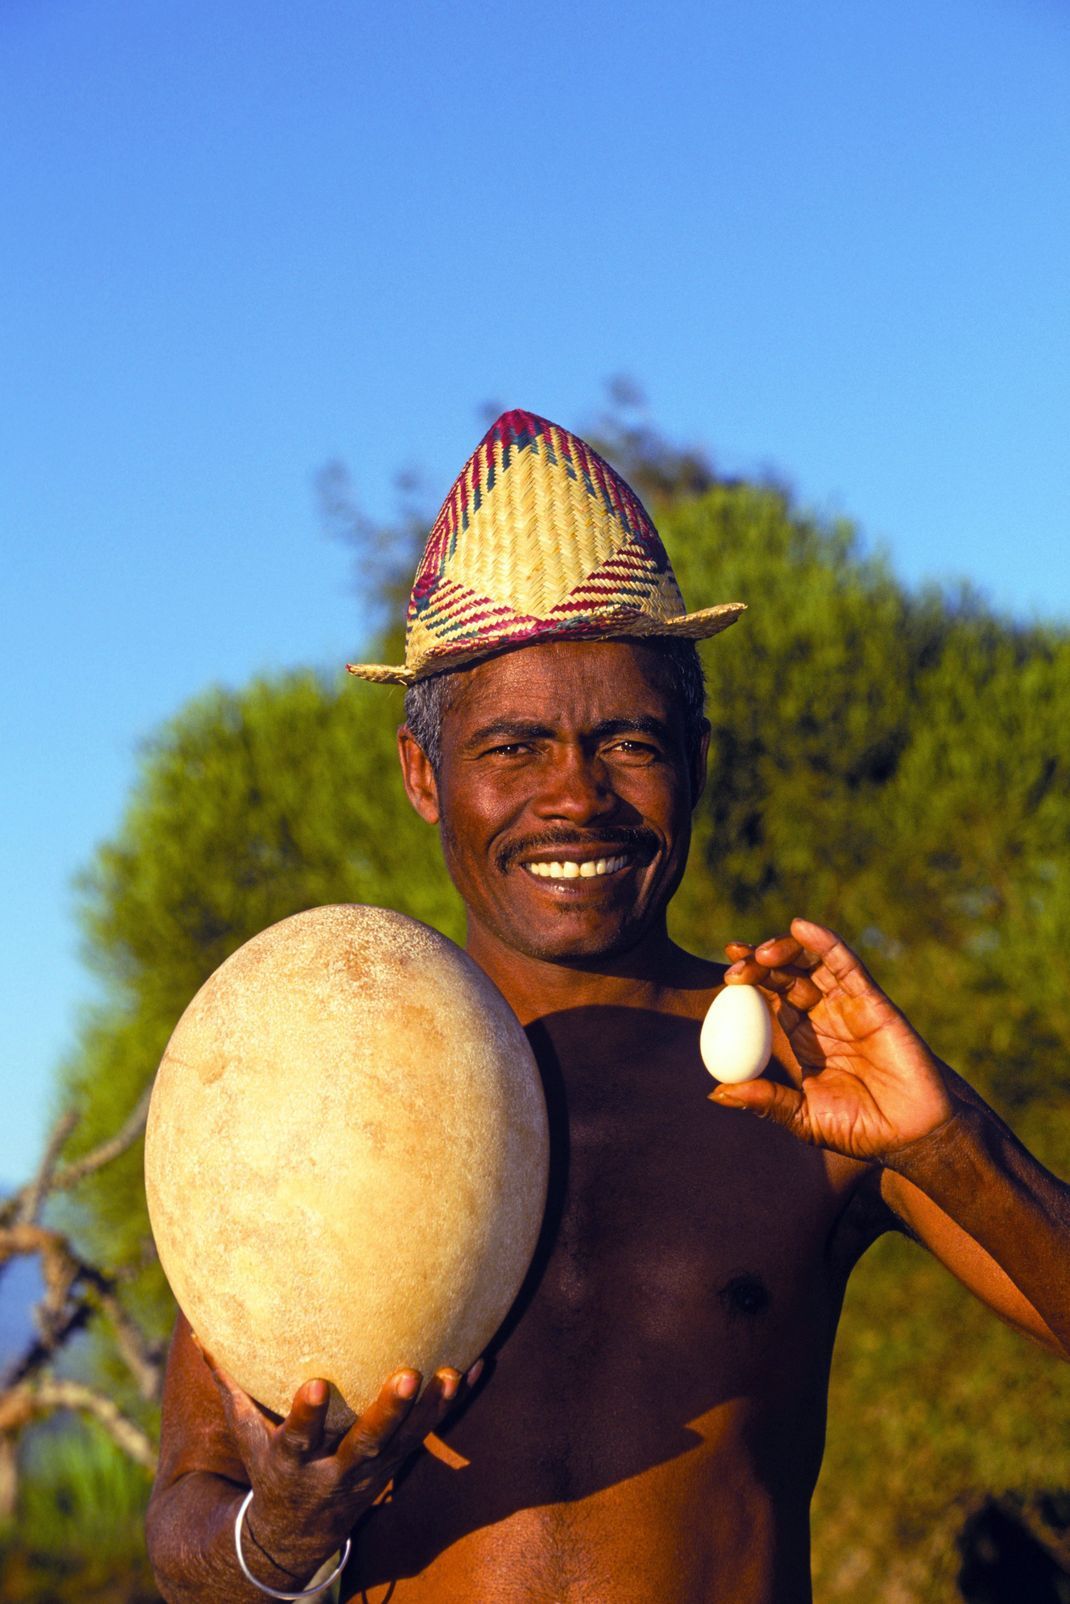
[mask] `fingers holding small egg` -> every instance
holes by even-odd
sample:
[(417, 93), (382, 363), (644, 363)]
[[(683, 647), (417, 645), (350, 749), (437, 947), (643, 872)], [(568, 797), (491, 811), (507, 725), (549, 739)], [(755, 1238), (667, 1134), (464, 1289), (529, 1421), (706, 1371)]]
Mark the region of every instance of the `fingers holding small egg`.
[(784, 934), (761, 941), (754, 949), (755, 955), (766, 967), (773, 968), (787, 967), (810, 968), (817, 961), (792, 934)]
[(805, 947), (793, 936), (781, 936), (762, 942), (754, 950), (754, 959), (772, 974), (781, 975), (818, 977), (818, 972), (822, 970), (824, 961), (822, 956)]
[(715, 997), (706, 1014), (700, 1033), (700, 1053), (708, 1071), (724, 1084), (738, 1084), (758, 1078), (768, 1064), (772, 1047), (772, 1022), (768, 1006), (757, 987), (737, 984), (724, 989)]
[(758, 987), (773, 994), (773, 1004), (783, 1023), (788, 1028), (786, 1008), (790, 1006), (796, 1014), (807, 1013), (821, 1001), (825, 994), (810, 974), (803, 974), (791, 969), (768, 969), (757, 964), (744, 963), (731, 966), (725, 973), (726, 985), (735, 988), (741, 986)]
[(776, 994), (777, 998), (789, 1003), (797, 1010), (804, 1013), (814, 1008), (829, 988), (822, 985), (821, 958), (808, 951), (792, 935), (770, 938), (756, 946), (738, 942), (728, 943), (725, 949), (732, 962), (725, 975), (726, 984), (757, 986)]

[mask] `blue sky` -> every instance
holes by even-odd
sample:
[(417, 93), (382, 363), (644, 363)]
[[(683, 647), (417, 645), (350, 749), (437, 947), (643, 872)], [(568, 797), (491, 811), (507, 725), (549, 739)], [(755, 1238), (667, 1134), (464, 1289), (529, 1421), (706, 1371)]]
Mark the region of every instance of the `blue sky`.
[(342, 550), (324, 537), (312, 483), (327, 459), (344, 459), (367, 509), (387, 513), (397, 470), (417, 466), (440, 496), (476, 441), (482, 404), (522, 405), (578, 428), (598, 410), (608, 375), (632, 374), (667, 434), (704, 443), (726, 471), (781, 475), (816, 512), (850, 514), (907, 581), (967, 575), (1000, 607), (1023, 617), (1070, 618), (1070, 314), (1070, 11), (1058, 0), (675, 0), (488, 8), (306, 0), (5, 0), (0, 10), (0, 166), (5, 222), (0, 262), (0, 526), (4, 541), (3, 814), (8, 922), (0, 1046), (0, 1178), (24, 1177), (40, 1143), (53, 1070), (93, 989), (78, 962), (70, 878), (119, 822), (142, 738), (199, 689), (302, 662), (333, 666), (360, 647), (363, 623)]

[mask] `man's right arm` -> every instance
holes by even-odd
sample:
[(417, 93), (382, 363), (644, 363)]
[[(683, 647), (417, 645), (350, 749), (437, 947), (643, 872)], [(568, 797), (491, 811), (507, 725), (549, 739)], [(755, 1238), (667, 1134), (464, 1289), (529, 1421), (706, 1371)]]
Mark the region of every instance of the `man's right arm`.
[(455, 1370), (440, 1370), (418, 1399), (419, 1375), (410, 1369), (394, 1372), (377, 1398), (340, 1441), (324, 1434), (328, 1389), (323, 1381), (308, 1381), (299, 1389), (288, 1417), (278, 1425), (208, 1359), (181, 1315), (176, 1325), (165, 1380), (159, 1473), (149, 1507), (147, 1526), (149, 1551), (160, 1592), (170, 1604), (254, 1604), (266, 1596), (241, 1576), (235, 1553), (234, 1528), (240, 1505), (251, 1486), (254, 1496), (243, 1526), (243, 1552), (251, 1572), (269, 1588), (297, 1593), (346, 1539), (407, 1458), (441, 1422), (467, 1386)]

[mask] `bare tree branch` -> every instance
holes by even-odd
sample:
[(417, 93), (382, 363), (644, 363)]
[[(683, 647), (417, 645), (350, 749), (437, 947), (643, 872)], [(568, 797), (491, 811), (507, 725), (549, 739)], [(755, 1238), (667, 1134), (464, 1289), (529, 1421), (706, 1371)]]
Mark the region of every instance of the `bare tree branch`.
[[(33, 1419), (58, 1409), (71, 1409), (96, 1419), (125, 1454), (149, 1471), (155, 1472), (156, 1456), (150, 1438), (105, 1395), (80, 1382), (57, 1377), (50, 1366), (58, 1350), (94, 1317), (104, 1315), (112, 1325), (116, 1348), (146, 1404), (158, 1400), (163, 1376), (163, 1347), (148, 1340), (117, 1297), (118, 1276), (108, 1274), (76, 1253), (67, 1235), (38, 1223), (45, 1201), (55, 1192), (68, 1190), (127, 1151), (144, 1129), (151, 1091), (148, 1087), (119, 1130), (91, 1151), (60, 1169), (59, 1156), (79, 1117), (69, 1110), (55, 1124), (35, 1177), (0, 1205), (0, 1275), (14, 1256), (39, 1255), (45, 1291), (32, 1312), (38, 1333), (0, 1379), (0, 1518), (9, 1519), (16, 1514), (18, 1493), (17, 1436)], [(132, 1266), (123, 1278), (137, 1272)]]
[(66, 1237), (57, 1232), (38, 1225), (26, 1223), (0, 1229), (0, 1266), (6, 1264), (12, 1256), (36, 1253), (40, 1256), (45, 1292), (35, 1311), (40, 1343), (47, 1352), (55, 1346), (57, 1330), (66, 1323), (64, 1316), (72, 1288), (85, 1267), (72, 1251)]
[(66, 1239), (58, 1232), (37, 1224), (20, 1223), (0, 1228), (0, 1264), (6, 1263), (12, 1257), (37, 1253), (47, 1256), (54, 1253), (64, 1245)]
[(18, 1385), (41, 1370), (52, 1358), (57, 1348), (61, 1347), (76, 1333), (84, 1328), (93, 1314), (93, 1308), (83, 1299), (70, 1301), (61, 1316), (51, 1321), (40, 1319), (40, 1304), (35, 1311), (35, 1320), (38, 1326), (38, 1334), (19, 1358), (10, 1365), (0, 1381), (0, 1403), (3, 1398), (3, 1390)]
[(149, 1342), (133, 1319), (122, 1306), (113, 1291), (100, 1290), (99, 1295), (100, 1306), (114, 1327), (118, 1352), (134, 1379), (141, 1397), (147, 1402), (157, 1401), (161, 1393), (166, 1348)]
[(67, 1139), (77, 1124), (80, 1116), (76, 1110), (71, 1109), (60, 1116), (53, 1129), (36, 1176), (23, 1191), (22, 1198), (16, 1217), (19, 1223), (34, 1223), (37, 1219), (52, 1182), (59, 1155)]
[[(125, 1152), (139, 1137), (145, 1125), (151, 1093), (151, 1085), (145, 1091), (132, 1112), (117, 1133), (87, 1154), (60, 1169), (51, 1169), (46, 1190), (47, 1194), (69, 1190), (79, 1182)], [(7, 1225), (22, 1216), (28, 1200), (32, 1198), (45, 1167), (43, 1164), (38, 1178), (6, 1199), (0, 1209), (0, 1226)]]
[(17, 1433), (36, 1416), (60, 1409), (68, 1409), (89, 1415), (99, 1422), (123, 1451), (150, 1472), (156, 1470), (156, 1452), (147, 1434), (125, 1416), (110, 1399), (79, 1382), (48, 1377), (35, 1384), (23, 1383), (0, 1396), (0, 1435)]
[(64, 1234), (38, 1225), (21, 1224), (0, 1229), (0, 1267), (16, 1254), (39, 1253), (47, 1291), (34, 1312), (38, 1335), (19, 1359), (10, 1366), (0, 1385), (15, 1386), (42, 1369), (57, 1349), (98, 1311), (106, 1315), (114, 1327), (118, 1352), (131, 1373), (142, 1397), (148, 1402), (158, 1399), (163, 1371), (163, 1349), (149, 1342), (116, 1296), (117, 1277), (107, 1275), (75, 1254)]

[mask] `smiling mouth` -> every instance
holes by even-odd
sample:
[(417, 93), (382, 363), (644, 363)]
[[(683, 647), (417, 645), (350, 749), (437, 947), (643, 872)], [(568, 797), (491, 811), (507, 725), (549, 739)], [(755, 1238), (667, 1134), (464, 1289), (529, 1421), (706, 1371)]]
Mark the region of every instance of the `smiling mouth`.
[(632, 858), (627, 853), (589, 860), (529, 861), (523, 864), (524, 869), (534, 877), (558, 881), (603, 877), (617, 872), (631, 864)]

